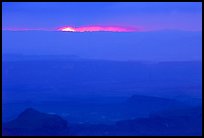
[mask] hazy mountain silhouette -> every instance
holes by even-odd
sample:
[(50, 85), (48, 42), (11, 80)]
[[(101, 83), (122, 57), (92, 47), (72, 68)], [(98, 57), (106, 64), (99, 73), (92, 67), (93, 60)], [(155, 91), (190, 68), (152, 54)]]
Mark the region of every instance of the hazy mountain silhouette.
[[(201, 97), (202, 75), (202, 62), (167, 62), (148, 64), (140, 62), (136, 62), (132, 61), (128, 62), (113, 61), (93, 60), (28, 60), (26, 61), (10, 61), (2, 63), (2, 67), (3, 75), (2, 73), (3, 97), (3, 101), (10, 100), (13, 102), (16, 100), (38, 100), (47, 99), (52, 100), (57, 98), (61, 100), (66, 99), (72, 95), (84, 95), (84, 91), (89, 91), (86, 95), (119, 95), (124, 96), (137, 94), (166, 96), (167, 97), (174, 95), (181, 95), (180, 99), (185, 95), (193, 97)], [(53, 94), (48, 95), (44, 93), (48, 91)], [(35, 91), (39, 93), (30, 94)]]
[(186, 104), (181, 102), (174, 99), (170, 99), (161, 97), (150, 96), (140, 95), (135, 95), (131, 96), (127, 101), (127, 105), (130, 107), (133, 107), (137, 109), (140, 109), (141, 106), (142, 109), (140, 110), (145, 109), (149, 111), (155, 111), (167, 109), (172, 109), (184, 107), (186, 106)]
[(120, 121), (116, 123), (116, 127), (122, 132), (126, 132), (123, 134), (138, 135), (143, 135), (141, 136), (150, 135), (148, 136), (155, 135), (161, 135), (166, 136), (164, 135), (178, 136), (176, 135), (183, 136), (188, 136), (192, 135), (196, 136), (201, 136), (202, 134), (202, 112), (201, 107), (193, 107), (195, 108), (190, 108), (182, 110), (178, 110), (180, 111), (178, 113), (177, 110), (170, 110), (170, 111), (155, 115), (153, 115), (147, 118), (139, 118), (137, 119)]
[(40, 112), (32, 108), (28, 108), (20, 114), (16, 119), (4, 124), (3, 127), (3, 134), (6, 135), (60, 135), (64, 130), (68, 131), (67, 128), (67, 122), (63, 119), (57, 115), (53, 115)]
[(29, 108), (24, 111), (14, 120), (7, 123), (3, 124), (3, 135), (23, 136), (24, 135), (62, 135), (85, 136), (121, 136), (119, 135), (128, 136), (134, 135), (137, 136), (163, 136), (167, 135), (172, 136), (200, 136), (202, 133), (202, 112), (201, 107), (195, 107), (191, 108), (188, 108), (177, 111), (178, 110), (170, 110), (166, 112), (155, 114), (150, 115), (152, 116), (147, 117), (125, 120), (118, 121), (114, 124), (91, 124), (87, 123), (83, 124), (71, 124), (67, 127), (67, 122), (60, 117), (56, 115), (51, 115), (43, 113), (31, 108)]
[[(63, 119), (58, 116), (39, 112), (34, 109), (27, 109), (20, 114), (16, 119), (7, 123), (3, 124), (3, 134), (6, 135), (201, 135), (200, 131), (202, 127), (200, 123), (202, 119), (200, 115), (196, 117), (192, 114), (190, 116), (187, 111), (199, 113), (200, 111), (190, 109), (188, 105), (201, 105), (200, 100), (195, 98), (201, 99), (202, 79), (202, 62), (175, 62), (147, 63), (131, 61), (124, 62), (120, 61), (92, 60), (67, 60), (55, 59), (35, 60), (31, 59), (15, 61), (3, 61), (2, 73), (3, 97), (3, 103), (15, 103), (8, 106), (15, 108), (7, 108), (7, 104), (3, 106), (3, 116), (9, 117), (9, 114), (14, 115), (15, 111), (19, 113), (27, 106), (34, 105), (35, 108), (45, 112), (55, 112), (65, 118)], [(83, 100), (73, 101), (71, 96), (83, 99), (93, 95), (98, 96), (94, 102)], [(114, 103), (114, 96), (128, 97), (134, 95), (127, 100)], [(69, 124), (68, 128), (64, 119), (79, 123), (82, 119), (83, 124)], [(99, 101), (107, 101), (106, 96), (112, 96), (108, 103)], [(29, 105), (25, 101), (32, 101)], [(89, 123), (93, 122), (98, 122), (94, 125)], [(110, 123), (117, 121), (116, 125)], [(168, 111), (175, 109), (173, 112)], [(157, 115), (151, 116), (152, 113)], [(100, 122), (96, 121), (103, 120)]]
[[(177, 110), (172, 110), (167, 113), (159, 114), (155, 114), (151, 116), (147, 117), (140, 118), (128, 120), (123, 120), (119, 121), (112, 125), (102, 124), (84, 124), (71, 126), (71, 131), (72, 135), (83, 136), (137, 136), (201, 136), (202, 134), (202, 112), (200, 107), (193, 107), (195, 108), (190, 108), (182, 110), (177, 114)], [(194, 113), (192, 114), (186, 114), (187, 112), (190, 113)], [(171, 114), (170, 116), (167, 114)]]
[[(73, 33), (64, 32), (36, 31), (3, 31), (3, 53), (9, 53), (14, 52), (20, 54), (54, 54), (63, 55), (61, 54), (69, 55), (71, 54), (86, 58), (98, 59), (117, 60), (123, 60), (158, 61), (184, 61), (201, 60), (202, 56), (202, 32), (171, 31), (147, 32), (118, 33), (112, 32), (95, 32)], [(45, 35), (50, 41), (44, 39)]]

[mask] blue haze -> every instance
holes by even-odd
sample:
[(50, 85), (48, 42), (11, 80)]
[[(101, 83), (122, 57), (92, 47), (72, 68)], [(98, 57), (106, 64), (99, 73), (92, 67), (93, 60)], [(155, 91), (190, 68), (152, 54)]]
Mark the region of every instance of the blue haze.
[[(2, 63), (2, 129), (3, 135), (18, 136), (38, 135), (55, 136), (177, 136), (202, 136), (202, 14), (201, 10), (202, 4), (193, 2), (183, 3), (86, 3), (9, 3), (3, 2)], [(5, 31), (6, 28), (57, 28), (65, 25), (77, 26), (96, 25), (142, 26), (146, 31), (121, 33), (111, 32), (85, 32), (81, 33), (73, 32), (45, 31)]]

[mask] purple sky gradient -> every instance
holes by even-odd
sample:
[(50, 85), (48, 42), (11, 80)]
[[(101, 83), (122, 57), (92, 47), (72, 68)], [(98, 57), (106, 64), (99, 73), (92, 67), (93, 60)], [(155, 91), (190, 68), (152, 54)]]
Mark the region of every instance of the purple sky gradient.
[(202, 2), (107, 2), (109, 3), (103, 2), (65, 2), (17, 2), (19, 3), (11, 2), (3, 2), (3, 29), (15, 28), (28, 29), (37, 29), (52, 30), (60, 27), (67, 26), (79, 27), (84, 26), (117, 26), (136, 27), (143, 28), (143, 31), (173, 30), (196, 31), (202, 31)]
[[(83, 3), (75, 2), (77, 3), (47, 2), (27, 2), (29, 3), (21, 2), (17, 3), (9, 2), (3, 2), (3, 30), (9, 29), (14, 31), (3, 31), (3, 54), (54, 55), (75, 55), (84, 58), (116, 60), (160, 61), (202, 61), (202, 2), (133, 2), (99, 2), (95, 3), (89, 2)], [(77, 33), (61, 32), (58, 29), (66, 26), (74, 28)], [(100, 30), (100, 32), (91, 33), (86, 30), (92, 31), (95, 30)], [(101, 32), (101, 30), (115, 30), (117, 31), (105, 32)], [(42, 31), (29, 31), (31, 30), (44, 30)], [(81, 33), (83, 29), (86, 33)], [(88, 29), (87, 26), (93, 26)], [(119, 29), (113, 27), (121, 27)]]

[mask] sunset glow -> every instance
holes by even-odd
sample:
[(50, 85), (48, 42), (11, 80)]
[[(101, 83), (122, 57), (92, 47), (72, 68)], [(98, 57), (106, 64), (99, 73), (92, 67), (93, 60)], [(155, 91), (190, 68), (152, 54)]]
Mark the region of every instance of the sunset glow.
[(66, 27), (62, 27), (58, 29), (59, 31), (72, 32), (91, 32), (102, 31), (117, 32), (128, 32), (139, 31), (139, 29), (135, 29), (126, 27), (122, 27), (106, 26), (92, 26), (76, 27), (72, 27), (68, 26)]
[(64, 27), (59, 29), (61, 30), (59, 31), (64, 31), (75, 32), (75, 29), (71, 27)]
[(2, 30), (13, 31), (54, 31), (71, 32), (102, 32), (100, 31), (109, 32), (133, 32), (144, 31), (144, 30), (140, 28), (142, 27), (136, 27), (138, 28), (132, 27), (126, 27), (110, 26), (85, 26), (79, 27), (63, 26), (65, 27), (55, 28), (17, 28), (13, 27), (5, 28)]

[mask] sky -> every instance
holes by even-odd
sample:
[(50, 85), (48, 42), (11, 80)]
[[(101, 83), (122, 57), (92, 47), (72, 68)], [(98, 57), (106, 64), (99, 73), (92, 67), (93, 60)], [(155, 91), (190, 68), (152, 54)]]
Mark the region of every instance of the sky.
[[(136, 61), (150, 63), (188, 61), (201, 63), (202, 59), (202, 3), (196, 2), (106, 2), (88, 2), (84, 3), (80, 2), (65, 2), (17, 2), (3, 2), (2, 17), (2, 54), (3, 61), (9, 60), (16, 61), (19, 55), (19, 60), (29, 60), (32, 65), (32, 57), (42, 60), (48, 58), (52, 59), (56, 57), (65, 56), (77, 57), (77, 61), (87, 61), (87, 59), (95, 60), (122, 61)], [(34, 67), (32, 71), (19, 62), (16, 63), (20, 65), (20, 72), (29, 79), (24, 79), (31, 84), (31, 89), (34, 88), (32, 84), (35, 80), (29, 81), (34, 72), (40, 75), (44, 72), (36, 72)], [(17, 85), (19, 78), (14, 76), (11, 80), (16, 87), (21, 87)], [(83, 67), (83, 66), (75, 70), (84, 73), (91, 71)], [(11, 66), (12, 72), (19, 76), (18, 72), (12, 66), (16, 64), (11, 61)], [(53, 71), (59, 71), (57, 65), (53, 69)], [(129, 74), (130, 82), (132, 73), (130, 70)], [(94, 66), (90, 64), (90, 68), (94, 70)], [(127, 64), (128, 71), (132, 67)], [(178, 65), (178, 72), (182, 70)], [(21, 80), (23, 88), (26, 86)], [(124, 70), (120, 67), (115, 70)], [(30, 74), (28, 76), (24, 75), (26, 73)], [(198, 75), (189, 73), (189, 75)], [(121, 64), (124, 62), (116, 62)], [(105, 70), (102, 66), (101, 70)], [(5, 71), (3, 75), (7, 75)], [(110, 73), (108, 70), (107, 75)], [(35, 66), (41, 69), (41, 67)]]
[[(3, 30), (8, 30), (3, 32), (3, 54), (55, 55), (72, 55), (84, 58), (114, 60), (122, 60), (157, 61), (202, 61), (202, 2), (16, 2), (3, 2)], [(34, 31), (31, 30), (41, 30), (32, 32)]]
[[(94, 95), (113, 96), (127, 96), (131, 94), (160, 95), (170, 96), (175, 94), (180, 97), (185, 96), (200, 96), (202, 87), (201, 83), (202, 39), (202, 2), (94, 2), (24, 2), (2, 2), (2, 31), (3, 85), (3, 97), (4, 101), (14, 103), (25, 101), (49, 101), (66, 100), (75, 95), (78, 97)], [(59, 58), (64, 56), (76, 58), (77, 62), (73, 62), (67, 59), (66, 60)], [(162, 64), (155, 64), (155, 66), (147, 66), (151, 63), (170, 62), (174, 63)], [(149, 64), (132, 64), (138, 61), (148, 63)], [(122, 61), (135, 61), (133, 62), (120, 62)], [(21, 62), (27, 60), (29, 62)], [(105, 60), (110, 62), (103, 62)]]
[(6, 30), (27, 30), (31, 29), (36, 30), (57, 30), (60, 28), (67, 26), (75, 27), (77, 28), (89, 26), (106, 27), (114, 27), (133, 28), (132, 30), (137, 31), (148, 31), (169, 30), (202, 31), (202, 2), (3, 2), (3, 29)]

